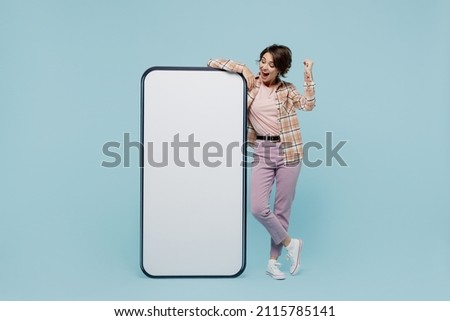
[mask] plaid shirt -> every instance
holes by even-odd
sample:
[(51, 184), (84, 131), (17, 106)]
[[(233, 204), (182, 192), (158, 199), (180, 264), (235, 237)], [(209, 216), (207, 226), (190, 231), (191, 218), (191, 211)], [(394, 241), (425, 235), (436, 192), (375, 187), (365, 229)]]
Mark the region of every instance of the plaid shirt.
[[(281, 139), (285, 164), (294, 164), (299, 162), (303, 157), (303, 145), (299, 121), (296, 113), (296, 109), (307, 111), (312, 110), (315, 106), (315, 91), (311, 73), (305, 73), (304, 78), (304, 87), (305, 95), (300, 94), (297, 90), (294, 85), (288, 82), (281, 81), (276, 90), (276, 104), (278, 111), (278, 119), (280, 126), (280, 141)], [(242, 73), (245, 65), (230, 60), (222, 59), (212, 59), (207, 63), (210, 67), (238, 73)], [(250, 108), (255, 98), (259, 91), (261, 84), (259, 77), (256, 77), (256, 83), (254, 88), (247, 93), (247, 108)], [(247, 122), (248, 129), (247, 136), (247, 140), (250, 145), (254, 144), (257, 134), (250, 122)]]

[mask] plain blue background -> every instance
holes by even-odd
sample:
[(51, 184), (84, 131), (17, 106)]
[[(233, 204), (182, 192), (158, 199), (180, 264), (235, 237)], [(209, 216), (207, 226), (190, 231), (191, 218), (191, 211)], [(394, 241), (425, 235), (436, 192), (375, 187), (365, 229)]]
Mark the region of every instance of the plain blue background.
[[(0, 1), (1, 200), (0, 205), (0, 299), (5, 300), (431, 300), (450, 300), (450, 173), (448, 166), (450, 159), (450, 59), (450, 4), (446, 1), (211, 1)], [(112, 160), (102, 154), (102, 145), (109, 141), (123, 142), (123, 133), (130, 133), (131, 139), (139, 141), (140, 76), (151, 66), (204, 66), (210, 57), (227, 57), (246, 63), (256, 72), (259, 51), (273, 43), (287, 44), (294, 52), (294, 63), (287, 79), (302, 87), (302, 60), (307, 57), (315, 60), (314, 74), (317, 85), (317, 107), (312, 113), (299, 113), (305, 141), (325, 142), (325, 132), (333, 132), (333, 143), (347, 141), (340, 153), (349, 166), (303, 167), (295, 200), (291, 231), (304, 239), (303, 269), (299, 275), (280, 282), (264, 275), (269, 243), (268, 235), (250, 214), (248, 218), (248, 259), (246, 272), (237, 279), (147, 279), (139, 269), (139, 175), (137, 150), (133, 150), (131, 167), (103, 168), (100, 163)], [(323, 150), (310, 154), (315, 158), (324, 158)]]

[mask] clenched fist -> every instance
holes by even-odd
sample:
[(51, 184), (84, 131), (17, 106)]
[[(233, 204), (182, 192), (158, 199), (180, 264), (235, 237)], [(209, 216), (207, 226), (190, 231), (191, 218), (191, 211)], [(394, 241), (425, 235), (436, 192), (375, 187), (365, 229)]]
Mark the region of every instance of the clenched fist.
[(313, 61), (309, 59), (305, 59), (303, 63), (304, 65), (305, 71), (312, 71), (312, 67), (314, 62)]

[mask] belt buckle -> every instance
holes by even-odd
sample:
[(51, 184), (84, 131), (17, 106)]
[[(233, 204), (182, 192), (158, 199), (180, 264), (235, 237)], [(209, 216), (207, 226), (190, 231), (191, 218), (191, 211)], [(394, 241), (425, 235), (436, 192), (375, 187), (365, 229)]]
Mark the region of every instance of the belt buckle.
[(265, 136), (261, 135), (258, 137), (264, 141), (269, 142), (279, 142), (280, 140), (279, 136), (263, 135)]

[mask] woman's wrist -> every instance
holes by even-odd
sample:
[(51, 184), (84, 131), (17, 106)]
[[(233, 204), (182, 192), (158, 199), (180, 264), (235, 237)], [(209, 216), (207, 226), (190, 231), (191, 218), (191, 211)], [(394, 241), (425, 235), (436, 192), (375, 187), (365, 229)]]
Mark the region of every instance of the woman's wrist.
[(313, 82), (312, 72), (311, 69), (305, 69), (304, 74), (304, 81), (305, 83), (309, 83)]

